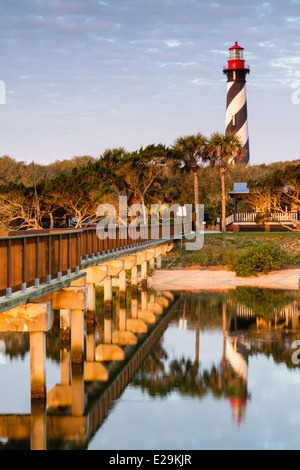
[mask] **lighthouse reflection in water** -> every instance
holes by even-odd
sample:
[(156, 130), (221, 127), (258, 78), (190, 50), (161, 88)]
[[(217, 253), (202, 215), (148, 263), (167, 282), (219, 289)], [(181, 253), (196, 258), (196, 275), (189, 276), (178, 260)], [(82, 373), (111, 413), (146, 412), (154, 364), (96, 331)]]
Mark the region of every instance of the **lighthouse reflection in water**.
[[(192, 294), (182, 293), (177, 315), (171, 320), (161, 339), (156, 344), (129, 386), (118, 405), (118, 411), (124, 425), (130, 414), (139, 431), (132, 434), (126, 440), (129, 447), (164, 449), (298, 449), (300, 445), (300, 420), (298, 416), (298, 389), (300, 382), (300, 367), (292, 362), (293, 342), (300, 337), (298, 320), (300, 303), (298, 291), (282, 291), (252, 288), (236, 288), (225, 293), (205, 292)], [(116, 448), (124, 444), (122, 434), (108, 424), (97, 440), (98, 445), (108, 443), (107, 433), (114, 434)]]

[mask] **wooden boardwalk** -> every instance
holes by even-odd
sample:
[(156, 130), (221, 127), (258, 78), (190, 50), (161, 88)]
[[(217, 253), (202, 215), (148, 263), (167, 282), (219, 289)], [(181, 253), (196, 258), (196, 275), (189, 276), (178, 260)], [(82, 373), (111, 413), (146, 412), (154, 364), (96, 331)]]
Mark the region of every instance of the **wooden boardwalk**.
[(180, 238), (183, 231), (182, 224), (170, 225), (169, 232), (166, 236), (161, 225), (153, 226), (141, 226), (138, 240), (132, 237), (129, 227), (115, 227), (108, 229), (107, 238), (101, 240), (97, 235), (96, 228), (56, 230), (57, 231), (44, 230), (15, 232), (0, 237), (0, 312), (17, 304), (21, 304), (25, 302), (70, 285), (73, 281), (83, 276), (82, 270), (86, 268), (99, 265), (113, 259), (121, 258), (128, 254), (133, 254), (148, 248), (152, 248), (175, 238)]

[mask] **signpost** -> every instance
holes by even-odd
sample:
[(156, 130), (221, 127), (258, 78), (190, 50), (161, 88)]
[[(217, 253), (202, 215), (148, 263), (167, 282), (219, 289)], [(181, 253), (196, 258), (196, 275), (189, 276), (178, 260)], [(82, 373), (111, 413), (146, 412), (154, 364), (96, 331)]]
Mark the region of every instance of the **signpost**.
[(185, 232), (184, 222), (184, 218), (187, 214), (186, 207), (184, 206), (179, 206), (176, 214), (178, 218), (179, 217), (182, 217), (182, 226), (183, 228), (181, 238), (181, 252), (182, 250), (183, 237)]

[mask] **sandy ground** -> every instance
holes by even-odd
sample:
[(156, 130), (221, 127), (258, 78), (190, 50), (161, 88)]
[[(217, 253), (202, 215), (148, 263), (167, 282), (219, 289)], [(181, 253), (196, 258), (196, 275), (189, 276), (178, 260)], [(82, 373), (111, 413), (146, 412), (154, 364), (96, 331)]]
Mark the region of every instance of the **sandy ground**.
[(235, 273), (224, 270), (204, 270), (157, 270), (149, 281), (149, 287), (158, 290), (187, 290), (191, 291), (206, 290), (225, 290), (239, 286), (255, 286), (263, 288), (270, 288), (295, 290), (299, 290), (299, 283), (300, 269), (289, 269), (272, 272), (266, 275), (260, 275), (256, 277), (243, 278), (237, 277)]

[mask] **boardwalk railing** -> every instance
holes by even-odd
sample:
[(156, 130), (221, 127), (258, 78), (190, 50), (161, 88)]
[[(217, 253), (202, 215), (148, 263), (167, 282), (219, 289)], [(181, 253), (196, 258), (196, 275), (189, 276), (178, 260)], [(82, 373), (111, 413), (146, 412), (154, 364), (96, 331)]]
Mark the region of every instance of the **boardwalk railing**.
[[(234, 222), (255, 222), (255, 218), (260, 214), (257, 212), (248, 212), (244, 213), (240, 213), (232, 214), (225, 219), (225, 221), (226, 227)], [(279, 222), (293, 222), (297, 221), (299, 217), (297, 211), (293, 211), (293, 212), (274, 213), (270, 214), (270, 218), (269, 216), (270, 221)]]
[(234, 214), (231, 214), (231, 215), (225, 218), (225, 226), (227, 226), (233, 223), (234, 221)]
[(132, 226), (114, 227), (106, 229), (107, 235), (105, 239), (101, 239), (97, 236), (96, 227), (81, 229), (69, 229), (58, 231), (48, 231), (44, 230), (15, 232), (13, 236), (0, 236), (0, 296), (10, 297), (13, 292), (23, 291), (32, 286), (39, 287), (40, 283), (51, 283), (51, 279), (59, 279), (63, 276), (78, 272), (84, 260), (93, 259), (121, 250), (133, 248), (141, 244), (180, 237), (183, 232), (190, 233), (190, 227), (187, 222), (184, 229), (182, 223), (173, 224), (166, 227), (162, 225), (147, 225), (139, 227), (139, 238), (137, 239), (132, 230)]

